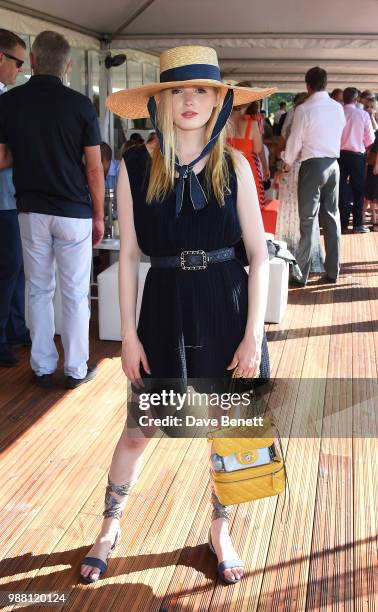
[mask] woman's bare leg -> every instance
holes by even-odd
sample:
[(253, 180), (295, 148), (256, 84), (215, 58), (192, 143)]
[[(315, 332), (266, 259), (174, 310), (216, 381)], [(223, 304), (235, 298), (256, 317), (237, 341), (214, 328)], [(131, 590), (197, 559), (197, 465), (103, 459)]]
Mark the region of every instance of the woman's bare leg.
[[(137, 480), (143, 460), (143, 453), (151, 437), (135, 437), (135, 430), (131, 437), (126, 426), (117, 444), (114, 452), (109, 473), (104, 516), (100, 532), (94, 544), (86, 556), (95, 557), (106, 561), (119, 528), (119, 520), (127, 500), (128, 494)], [(81, 565), (81, 575), (94, 580), (98, 579), (100, 573), (99, 569), (89, 565)], [(115, 488), (122, 494), (120, 495), (115, 492)]]
[[(210, 529), (212, 546), (215, 550), (219, 563), (229, 559), (237, 559), (238, 555), (232, 543), (229, 532), (229, 519), (234, 506), (225, 506), (221, 504), (212, 488), (211, 496), (212, 506), (212, 520)], [(243, 567), (236, 566), (232, 568), (224, 570), (223, 574), (226, 579), (230, 581), (237, 580), (241, 578), (243, 574)], [(217, 416), (219, 418), (219, 414), (223, 412), (219, 405), (214, 410), (209, 405), (209, 417), (213, 418)], [(230, 417), (234, 417), (238, 416), (237, 409), (232, 408), (226, 412)], [(208, 445), (210, 456), (213, 451), (212, 445)]]
[[(212, 491), (212, 496), (211, 496), (213, 507), (211, 528), (211, 541), (216, 553), (218, 560), (218, 564), (228, 559), (237, 559), (239, 555), (237, 553), (232, 543), (229, 532), (229, 518), (232, 510), (232, 506), (225, 506), (220, 503), (214, 491)], [(236, 567), (224, 570), (223, 574), (226, 579), (231, 581), (240, 579), (243, 574), (243, 566), (234, 566)]]

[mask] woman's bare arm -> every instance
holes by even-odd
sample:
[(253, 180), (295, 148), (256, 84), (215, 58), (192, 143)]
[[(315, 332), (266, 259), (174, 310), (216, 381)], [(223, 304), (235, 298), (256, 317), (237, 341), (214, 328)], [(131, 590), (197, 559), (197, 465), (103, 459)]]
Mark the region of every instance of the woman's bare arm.
[(138, 275), (141, 252), (138, 246), (134, 223), (133, 209), (133, 205), (129, 179), (124, 161), (122, 159), (117, 184), (117, 206), (120, 234), (119, 286), (120, 305), (121, 317), (121, 335), (122, 339), (127, 339), (131, 336), (136, 335), (136, 306), (138, 282)]
[(250, 266), (248, 286), (248, 316), (245, 333), (246, 336), (253, 336), (261, 340), (263, 333), (268, 290), (269, 272), (269, 260), (264, 230), (255, 183), (249, 164), (241, 154), (237, 159), (238, 185), (237, 211), (247, 256)]
[(260, 131), (259, 126), (257, 121), (253, 121), (252, 124), (251, 138), (253, 143), (253, 152), (259, 155), (261, 152), (263, 147), (262, 136)]
[(237, 164), (238, 186), (237, 210), (246, 252), (250, 267), (248, 283), (248, 313), (244, 336), (236, 350), (230, 364), (226, 367), (229, 371), (237, 367), (236, 376), (246, 378), (252, 378), (258, 375), (261, 358), (262, 344), (268, 287), (269, 271), (269, 261), (261, 215), (259, 207), (256, 188), (250, 166), (247, 160), (242, 155), (236, 156)]
[(122, 364), (123, 370), (127, 377), (138, 387), (144, 387), (140, 373), (141, 362), (146, 373), (151, 373), (148, 361), (143, 347), (137, 335), (136, 322), (136, 304), (137, 300), (139, 267), (141, 252), (138, 245), (134, 222), (132, 195), (128, 175), (124, 161), (122, 161), (118, 178), (117, 189), (117, 205), (121, 242), (119, 268), (119, 288), (121, 319), (122, 357)]

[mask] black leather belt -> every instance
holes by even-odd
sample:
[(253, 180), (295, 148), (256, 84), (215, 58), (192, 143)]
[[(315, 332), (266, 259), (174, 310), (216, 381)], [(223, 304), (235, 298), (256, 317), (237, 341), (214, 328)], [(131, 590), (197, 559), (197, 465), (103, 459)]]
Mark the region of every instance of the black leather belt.
[(200, 250), (192, 250), (182, 251), (180, 255), (176, 256), (155, 257), (151, 257), (151, 267), (170, 268), (180, 268), (184, 270), (199, 270), (207, 268), (208, 264), (224, 262), (235, 258), (235, 251), (234, 247), (230, 247), (207, 252)]

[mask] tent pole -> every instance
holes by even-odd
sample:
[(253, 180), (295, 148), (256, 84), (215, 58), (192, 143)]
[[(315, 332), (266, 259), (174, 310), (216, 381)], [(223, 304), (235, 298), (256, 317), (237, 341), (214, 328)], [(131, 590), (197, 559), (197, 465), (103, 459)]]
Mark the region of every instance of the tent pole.
[(105, 57), (109, 54), (110, 42), (106, 40), (101, 40), (100, 63), (99, 95), (100, 124), (101, 136), (103, 140), (109, 144), (113, 151), (114, 142), (113, 116), (106, 107), (106, 97), (112, 93), (111, 71), (105, 67)]

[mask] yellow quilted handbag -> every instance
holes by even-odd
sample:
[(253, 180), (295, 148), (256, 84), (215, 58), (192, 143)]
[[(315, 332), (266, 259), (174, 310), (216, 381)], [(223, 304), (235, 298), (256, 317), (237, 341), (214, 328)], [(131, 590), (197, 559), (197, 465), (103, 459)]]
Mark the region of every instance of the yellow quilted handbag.
[(255, 427), (231, 427), (215, 430), (208, 434), (208, 439), (212, 444), (212, 457), (210, 473), (216, 495), (223, 505), (233, 505), (279, 494), (285, 489), (286, 473), (283, 457), (278, 454), (273, 437), (271, 420), (265, 416), (263, 423), (263, 428), (258, 427), (258, 437)]

